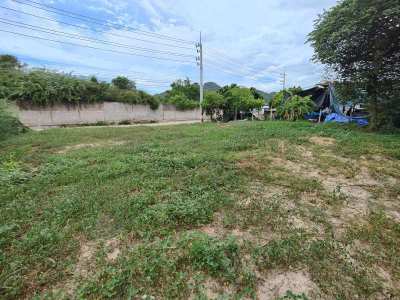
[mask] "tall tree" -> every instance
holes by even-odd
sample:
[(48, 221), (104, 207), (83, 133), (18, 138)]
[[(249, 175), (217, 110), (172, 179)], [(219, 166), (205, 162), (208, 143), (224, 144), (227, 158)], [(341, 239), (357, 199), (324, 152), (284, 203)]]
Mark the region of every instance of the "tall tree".
[(0, 55), (0, 68), (7, 69), (19, 69), (23, 66), (22, 65), (16, 57), (12, 55), (8, 55), (7, 54), (3, 55)]
[(354, 85), (355, 89), (360, 87), (367, 92), (367, 102), (371, 115), (372, 127), (377, 128), (385, 126), (400, 126), (400, 11), (400, 0), (343, 0), (337, 5), (319, 16), (314, 25), (314, 29), (309, 36), (309, 41), (315, 50), (314, 60), (331, 66), (337, 74), (339, 81)]
[(112, 80), (112, 84), (116, 87), (123, 90), (135, 90), (136, 88), (135, 82), (129, 80), (129, 78), (122, 76), (118, 76)]
[(196, 83), (192, 83), (188, 78), (184, 80), (178, 79), (180, 80), (177, 80), (171, 84), (171, 89), (168, 93), (167, 97), (172, 97), (178, 95), (182, 95), (188, 99), (194, 101), (199, 101), (199, 97), (200, 89), (199, 85)]

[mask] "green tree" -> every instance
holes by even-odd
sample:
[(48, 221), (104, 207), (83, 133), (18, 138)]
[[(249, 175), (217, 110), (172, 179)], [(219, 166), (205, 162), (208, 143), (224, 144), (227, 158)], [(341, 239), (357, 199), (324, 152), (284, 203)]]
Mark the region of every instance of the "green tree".
[(195, 101), (192, 100), (186, 97), (186, 95), (182, 94), (176, 94), (174, 95), (169, 97), (166, 103), (168, 103), (173, 105), (179, 110), (184, 110), (193, 109), (199, 107), (199, 102)]
[(373, 0), (343, 0), (337, 5), (324, 13), (316, 20), (314, 29), (309, 36), (309, 41), (315, 50), (314, 60), (330, 66), (338, 76), (338, 81), (354, 84), (355, 88), (360, 88), (366, 92), (366, 99), (371, 117), (371, 124), (374, 129), (389, 126), (400, 126), (400, 16), (400, 2), (396, 0), (387, 0), (383, 1)]
[(293, 95), (289, 92), (282, 90), (274, 95), (270, 102), (270, 107), (274, 109), (283, 106), (284, 103), (286, 99), (292, 96)]
[(282, 118), (287, 120), (294, 121), (303, 118), (305, 114), (306, 114), (312, 111), (314, 107), (311, 97), (307, 96), (308, 97), (302, 97), (297, 95), (293, 95), (286, 101), (282, 105), (277, 107), (277, 112), (278, 116)]
[(250, 90), (253, 95), (254, 98), (257, 99), (264, 99), (264, 98), (259, 92), (256, 88), (252, 87), (251, 86)]
[(289, 92), (293, 95), (297, 95), (304, 90), (299, 86), (298, 87), (294, 86), (290, 88), (288, 88), (288, 92)]
[(12, 55), (7, 55), (0, 55), (0, 68), (5, 69), (19, 69), (23, 66), (22, 65), (16, 57)]
[(264, 103), (264, 99), (255, 99), (251, 90), (247, 88), (235, 87), (229, 90), (227, 98), (228, 109), (234, 113), (234, 120), (236, 120), (239, 111), (243, 111), (247, 112), (253, 109), (257, 109), (261, 108)]
[(96, 76), (95, 77), (94, 75), (90, 77), (90, 81), (94, 83), (99, 83), (99, 82)]
[(112, 80), (112, 84), (116, 87), (122, 90), (135, 90), (136, 88), (135, 82), (130, 80), (129, 79), (129, 78), (122, 76), (118, 76)]
[(214, 120), (214, 116), (218, 116), (221, 110), (223, 110), (223, 109), (225, 105), (225, 101), (224, 97), (220, 94), (216, 92), (206, 92), (203, 104), (203, 110), (204, 108), (206, 114), (210, 116), (211, 120)]
[(199, 101), (199, 97), (200, 91), (199, 85), (196, 83), (192, 83), (188, 78), (184, 80), (178, 79), (180, 80), (177, 80), (171, 84), (171, 90), (167, 92), (167, 98), (172, 97), (176, 95), (183, 95), (188, 99), (194, 101)]

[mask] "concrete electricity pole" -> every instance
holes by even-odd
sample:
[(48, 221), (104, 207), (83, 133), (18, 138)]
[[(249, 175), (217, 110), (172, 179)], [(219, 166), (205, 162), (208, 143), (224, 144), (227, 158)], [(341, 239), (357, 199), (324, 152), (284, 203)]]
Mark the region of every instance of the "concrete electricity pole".
[(282, 75), (282, 79), (281, 82), (283, 86), (283, 90), (285, 90), (286, 86), (286, 76), (287, 76), (285, 71), (280, 75)]
[(197, 63), (200, 68), (200, 107), (202, 115), (201, 120), (203, 123), (203, 109), (204, 91), (203, 72), (203, 52), (202, 39), (202, 35), (200, 31), (200, 40), (198, 44), (197, 45), (197, 51), (199, 55), (196, 59), (197, 59)]

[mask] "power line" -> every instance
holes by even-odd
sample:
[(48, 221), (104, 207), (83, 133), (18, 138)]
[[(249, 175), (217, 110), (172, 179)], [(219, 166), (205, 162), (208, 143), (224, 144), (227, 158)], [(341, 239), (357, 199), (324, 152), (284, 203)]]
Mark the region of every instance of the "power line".
[(140, 54), (136, 54), (131, 52), (127, 52), (116, 50), (107, 49), (95, 47), (93, 46), (85, 45), (69, 42), (40, 37), (11, 31), (0, 29), (1, 32), (4, 32), (20, 36), (28, 37), (29, 38), (43, 40), (62, 44), (66, 44), (74, 46), (82, 47), (87, 48), (108, 52), (121, 54), (133, 56), (139, 56), (153, 59), (170, 61), (182, 63), (186, 64), (189, 63), (188, 61), (178, 60), (167, 58), (158, 57)]
[[(217, 59), (220, 63), (235, 67), (240, 68), (241, 72), (250, 76), (253, 76), (262, 72), (266, 72), (274, 74), (281, 74), (279, 73), (274, 71), (258, 70), (253, 69), (243, 64), (237, 63), (233, 61), (230, 61), (222, 56), (217, 57), (212, 55), (207, 59), (215, 60)], [(265, 76), (273, 76), (270, 74), (265, 74)]]
[(228, 66), (224, 65), (217, 61), (213, 60), (211, 60), (212, 64), (205, 63), (210, 67), (215, 68), (216, 68), (225, 73), (237, 76), (242, 77), (255, 82), (259, 82), (261, 80), (258, 80), (253, 76), (250, 74), (246, 73), (231, 66)]
[[(98, 43), (107, 45), (111, 45), (117, 47), (129, 49), (137, 51), (158, 53), (159, 54), (190, 58), (194, 58), (194, 56), (175, 52), (152, 49), (147, 48), (130, 46), (130, 45), (113, 42), (111, 42), (104, 40), (96, 39), (88, 37), (56, 30), (47, 29), (43, 27), (33, 25), (12, 20), (0, 18), (0, 19), (0, 23), (7, 24), (19, 28), (23, 28), (34, 31), (42, 32), (53, 35), (58, 36), (66, 36), (66, 37), (80, 40)], [(2, 20), (7, 20), (5, 21), (1, 21)]]
[[(109, 33), (106, 31), (93, 28), (90, 28), (71, 23), (46, 17), (33, 14), (0, 5), (0, 8), (8, 10), (13, 12), (30, 16), (40, 19), (50, 21), (52, 22), (66, 25), (85, 30), (88, 30), (101, 33)], [(121, 37), (127, 39), (131, 39), (147, 43), (156, 44), (164, 46), (182, 49), (192, 50), (195, 48), (185, 46), (168, 44), (163, 42), (147, 40), (135, 37), (120, 34), (112, 32), (113, 37), (114, 36)]]
[[(247, 69), (249, 72), (256, 73), (265, 72), (265, 70), (257, 70), (253, 68), (243, 64), (243, 63), (224, 54), (219, 50), (214, 48), (210, 48), (210, 49), (212, 53), (213, 51), (217, 54), (215, 56), (214, 55), (211, 53), (211, 57), (213, 57), (214, 56), (214, 59), (217, 55), (218, 57), (218, 59), (222, 61), (225, 60), (225, 63), (234, 64), (238, 66), (239, 67)], [(269, 73), (273, 73), (280, 74), (280, 72), (276, 71), (268, 71)]]
[(25, 2), (18, 0), (11, 0), (20, 4), (36, 8), (42, 10), (63, 15), (72, 18), (104, 26), (132, 32), (139, 34), (150, 36), (155, 38), (173, 41), (177, 43), (190, 44), (194, 44), (194, 41), (190, 41), (166, 35), (143, 30), (136, 28), (128, 26), (124, 26), (114, 23), (110, 22), (106, 22), (103, 20), (80, 14), (61, 9), (48, 5), (33, 1), (29, 1), (25, 0)]
[[(212, 62), (214, 66), (219, 67), (223, 72), (234, 75), (238, 75), (246, 78), (255, 82), (259, 82), (260, 80), (256, 78), (254, 74), (242, 70), (240, 69), (244, 67), (242, 66), (235, 67), (230, 64), (226, 65), (225, 66), (223, 60), (222, 62), (220, 61), (209, 57), (208, 59)], [(269, 73), (269, 77), (274, 77), (270, 75)], [(225, 71), (228, 70), (230, 71)]]
[[(184, 76), (164, 77), (163, 79), (145, 78), (141, 77), (142, 75), (152, 77), (152, 75), (147, 73), (141, 72), (130, 71), (118, 70), (113, 70), (99, 67), (87, 66), (85, 65), (81, 66), (73, 65), (69, 63), (58, 62), (47, 60), (40, 60), (47, 63), (50, 65), (52, 64), (62, 67), (61, 65), (79, 67), (94, 70), (99, 70), (104, 71), (102, 74), (98, 72), (90, 75), (106, 76), (106, 72), (110, 72), (114, 74), (110, 74), (112, 77), (120, 75), (126, 76), (134, 80), (144, 80), (148, 81), (159, 82), (170, 83), (174, 81), (178, 78)], [(29, 69), (44, 69), (51, 70), (51, 66), (46, 66), (42, 64), (43, 67), (33, 67)]]
[(207, 60), (209, 61), (213, 64), (209, 64), (206, 59), (205, 65), (206, 64), (209, 67), (211, 67), (219, 70), (225, 73), (242, 77), (248, 77), (248, 74), (244, 74), (237, 70), (232, 67), (222, 65), (217, 61), (211, 60)]

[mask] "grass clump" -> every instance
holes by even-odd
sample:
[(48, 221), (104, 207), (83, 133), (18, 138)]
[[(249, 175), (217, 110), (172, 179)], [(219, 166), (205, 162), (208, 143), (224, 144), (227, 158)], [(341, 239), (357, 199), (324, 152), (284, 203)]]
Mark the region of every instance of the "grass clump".
[(187, 235), (184, 241), (187, 245), (189, 249), (188, 257), (195, 269), (202, 270), (207, 272), (214, 277), (223, 276), (233, 281), (239, 258), (239, 248), (234, 238), (229, 238), (225, 240), (218, 240), (203, 234)]
[[(398, 224), (389, 214), (395, 216), (397, 194), (393, 184), (400, 179), (398, 172), (385, 173), (390, 184), (378, 185), (381, 198), (370, 192), (365, 208), (369, 214), (359, 214), (352, 206), (363, 195), (346, 200), (349, 189), (326, 191), (323, 180), (334, 161), (328, 161), (326, 166), (313, 165), (322, 180), (311, 179), (307, 172), (300, 173), (307, 162), (301, 154), (308, 150), (311, 163), (317, 151), (356, 160), (365, 155), (361, 162), (368, 166), (372, 161), (384, 169), (395, 169), (398, 164), (400, 141), (396, 135), (379, 135), (342, 127), (276, 121), (272, 122), (235, 122), (223, 125), (209, 123), (168, 127), (97, 128), (55, 129), (10, 137), (0, 143), (0, 298), (83, 298), (87, 299), (128, 298), (185, 299), (212, 295), (231, 298), (255, 298), (263, 280), (276, 271), (302, 270), (326, 298), (343, 299), (362, 299), (397, 296), (399, 292), (394, 285), (388, 288), (376, 266), (382, 266), (393, 283), (398, 280), (399, 263), (396, 257), (400, 238)], [(334, 145), (314, 147), (309, 139), (314, 136), (335, 139)], [(363, 247), (362, 251), (354, 248), (358, 243)], [(385, 208), (377, 214), (376, 206)], [(297, 296), (302, 292), (291, 290)], [(114, 259), (108, 258), (115, 251)]]
[[(183, 299), (196, 292), (196, 287), (188, 283), (193, 280), (200, 284), (208, 277), (212, 277), (221, 280), (233, 281), (241, 276), (240, 270), (239, 247), (234, 239), (218, 240), (199, 233), (188, 233), (177, 239), (168, 238), (151, 242), (146, 242), (135, 247), (113, 267), (105, 266), (90, 280), (81, 285), (79, 294), (83, 297), (105, 298), (126, 297), (143, 297), (148, 296), (172, 299), (177, 298)], [(249, 284), (249, 280), (243, 281), (244, 285)]]
[(16, 117), (14, 117), (11, 113), (7, 111), (7, 105), (5, 101), (5, 100), (0, 99), (0, 142), (5, 139), (12, 136), (17, 135), (21, 133), (26, 132), (27, 130), (19, 121)]

